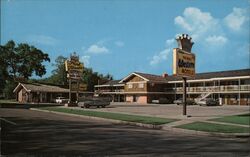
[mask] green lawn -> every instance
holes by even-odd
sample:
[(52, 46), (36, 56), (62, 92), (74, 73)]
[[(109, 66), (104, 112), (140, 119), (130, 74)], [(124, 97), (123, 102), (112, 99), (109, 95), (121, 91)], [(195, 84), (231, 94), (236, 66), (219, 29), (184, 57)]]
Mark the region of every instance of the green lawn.
[(193, 123), (181, 125), (176, 127), (179, 128), (192, 130), (201, 131), (210, 132), (227, 133), (248, 133), (250, 132), (250, 128), (248, 127), (241, 127), (229, 125), (216, 124), (212, 123), (202, 122), (193, 122)]
[(232, 123), (236, 124), (247, 125), (249, 126), (250, 124), (250, 113), (246, 114), (240, 115), (231, 116), (228, 116), (220, 118), (212, 119), (209, 121), (215, 121), (219, 122)]
[(175, 119), (170, 119), (155, 117), (141, 116), (124, 114), (116, 113), (105, 112), (93, 111), (80, 110), (76, 109), (72, 109), (53, 107), (43, 107), (45, 108), (40, 108), (40, 109), (52, 111), (67, 113), (79, 115), (89, 116), (96, 117), (111, 119), (118, 120), (126, 121), (131, 122), (135, 122), (147, 124), (159, 125), (169, 123), (177, 120)]
[(3, 103), (13, 103), (14, 101), (14, 103), (18, 102), (14, 99), (0, 99), (0, 104)]

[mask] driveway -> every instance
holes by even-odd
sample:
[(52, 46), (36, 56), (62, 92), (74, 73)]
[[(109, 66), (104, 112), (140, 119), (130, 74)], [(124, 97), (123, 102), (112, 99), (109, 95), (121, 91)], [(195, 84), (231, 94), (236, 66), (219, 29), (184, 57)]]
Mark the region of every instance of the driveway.
[(87, 119), (76, 117), (59, 115), (51, 113), (47, 113), (23, 109), (6, 109), (0, 108), (1, 126), (1, 154), (8, 156), (93, 156), (185, 156), (189, 157), (192, 156), (219, 156), (223, 157), (236, 156), (249, 156), (249, 139), (245, 138), (241, 139), (233, 138), (221, 138), (201, 136), (192, 136), (184, 134), (177, 134), (167, 131), (147, 129), (133, 126), (114, 124), (107, 122)]

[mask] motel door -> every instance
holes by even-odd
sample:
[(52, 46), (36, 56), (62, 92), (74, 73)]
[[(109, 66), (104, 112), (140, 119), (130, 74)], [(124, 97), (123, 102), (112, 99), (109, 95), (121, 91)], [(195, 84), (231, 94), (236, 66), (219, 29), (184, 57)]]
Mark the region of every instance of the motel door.
[(133, 95), (133, 102), (138, 102), (139, 98), (139, 96)]
[(133, 102), (136, 102), (137, 100), (137, 99), (136, 95), (133, 95)]

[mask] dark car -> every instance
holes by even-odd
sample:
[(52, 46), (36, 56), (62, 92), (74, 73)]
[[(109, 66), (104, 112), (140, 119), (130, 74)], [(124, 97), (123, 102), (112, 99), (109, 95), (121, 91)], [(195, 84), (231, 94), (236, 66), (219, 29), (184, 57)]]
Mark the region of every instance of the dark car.
[(215, 106), (219, 105), (219, 101), (211, 98), (204, 98), (206, 99), (199, 100), (197, 103), (198, 105), (203, 106)]
[(78, 106), (82, 108), (84, 108), (82, 107), (88, 108), (92, 106), (94, 106), (98, 108), (101, 107), (105, 108), (106, 106), (110, 105), (111, 100), (108, 98), (96, 97), (92, 97), (94, 98), (87, 98), (79, 99)]
[[(182, 105), (183, 103), (183, 98), (181, 98), (176, 100), (172, 103), (179, 105)], [(194, 100), (188, 99), (186, 101), (187, 105), (195, 105), (196, 104)]]
[(170, 104), (171, 102), (169, 99), (165, 98), (160, 98), (157, 100), (152, 100), (152, 103), (161, 104)]

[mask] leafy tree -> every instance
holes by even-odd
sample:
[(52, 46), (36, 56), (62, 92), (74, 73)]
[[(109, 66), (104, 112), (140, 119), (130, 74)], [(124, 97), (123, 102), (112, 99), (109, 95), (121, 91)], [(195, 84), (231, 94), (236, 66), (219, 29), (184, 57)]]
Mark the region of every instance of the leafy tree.
[(10, 80), (6, 81), (5, 86), (3, 90), (4, 95), (5, 99), (8, 99), (15, 98), (15, 95), (13, 93), (14, 88), (17, 86), (17, 83), (12, 81), (8, 81)]
[(46, 69), (44, 65), (43, 64), (44, 61), (50, 61), (50, 59), (47, 53), (45, 53), (39, 49), (36, 48), (25, 43), (21, 43), (17, 45), (15, 43), (13, 40), (9, 40), (5, 45), (0, 45), (0, 73), (1, 79), (3, 79), (2, 83), (5, 89), (3, 90), (6, 92), (7, 96), (12, 92), (14, 84), (18, 84), (17, 83), (13, 83), (22, 80), (26, 80), (34, 74), (41, 77), (42, 76), (46, 73)]
[(65, 65), (64, 64), (67, 59), (66, 57), (62, 56), (58, 56), (55, 61), (55, 64), (52, 65), (56, 67), (55, 68), (52, 72), (52, 75), (49, 77), (40, 81), (42, 83), (58, 85), (65, 86), (65, 88), (68, 84), (67, 79), (67, 74), (65, 69)]
[(83, 75), (82, 74), (83, 81), (86, 85), (87, 83), (87, 90), (90, 91), (94, 91), (94, 86), (98, 84), (101, 84), (113, 79), (113, 77), (109, 74), (108, 74), (104, 76), (101, 74), (96, 73), (98, 72), (92, 72), (94, 71), (90, 68), (84, 68)]
[[(55, 61), (55, 65), (54, 63), (55, 68), (52, 72), (52, 75), (49, 77), (45, 79), (39, 80), (33, 80), (33, 82), (35, 81), (41, 83), (56, 85), (68, 88), (67, 73), (65, 70), (65, 66), (64, 64), (67, 58), (63, 56), (58, 56)], [(97, 74), (99, 73), (93, 71), (92, 68), (87, 68), (85, 67), (82, 74), (82, 82), (87, 85), (87, 91), (94, 91), (94, 85), (101, 84), (108, 81), (108, 80), (112, 80), (114, 78), (109, 74), (105, 75), (101, 74)]]
[[(16, 50), (17, 51), (18, 65), (18, 72), (19, 76), (21, 76), (27, 79), (32, 76), (32, 74), (34, 71), (36, 75), (41, 77), (42, 76), (46, 73), (46, 69), (44, 65), (42, 64), (44, 60), (45, 61), (50, 61), (48, 54), (44, 53), (40, 50), (34, 47), (35, 46), (30, 46), (27, 44), (19, 44)], [(23, 57), (24, 56), (26, 57)]]
[(6, 79), (14, 79), (18, 77), (22, 77), (26, 79), (27, 79), (32, 76), (33, 72), (34, 73), (38, 76), (42, 76), (46, 73), (46, 69), (44, 65), (42, 63), (45, 61), (50, 61), (48, 54), (47, 54), (36, 48), (25, 43), (21, 43), (16, 46), (15, 42), (13, 40), (6, 42), (8, 43), (0, 47), (1, 65), (1, 73), (4, 77)]

